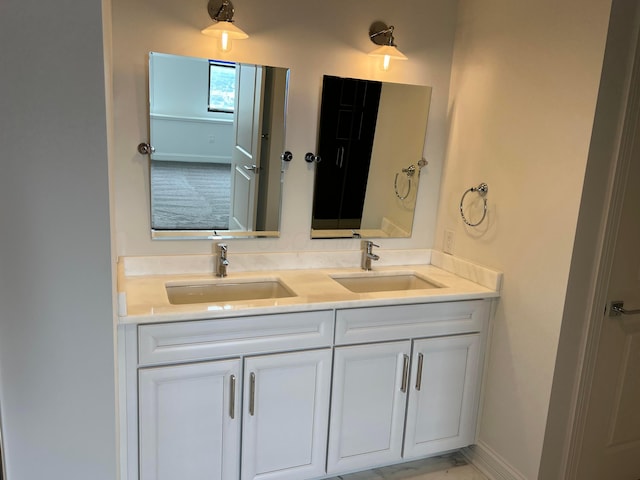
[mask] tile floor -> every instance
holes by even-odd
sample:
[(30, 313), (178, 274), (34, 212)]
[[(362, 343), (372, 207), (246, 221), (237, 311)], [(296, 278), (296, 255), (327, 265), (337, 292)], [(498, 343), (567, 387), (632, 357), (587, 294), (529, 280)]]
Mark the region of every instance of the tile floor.
[(367, 471), (334, 477), (327, 480), (488, 480), (487, 477), (480, 473), (473, 465), (469, 464), (461, 454), (457, 453), (446, 455), (399, 465), (379, 468)]

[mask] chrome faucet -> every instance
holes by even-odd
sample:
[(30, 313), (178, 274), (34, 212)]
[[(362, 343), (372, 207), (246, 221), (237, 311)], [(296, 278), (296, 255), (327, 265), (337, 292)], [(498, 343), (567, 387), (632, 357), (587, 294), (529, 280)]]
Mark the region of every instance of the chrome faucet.
[(362, 248), (363, 250), (362, 255), (361, 266), (363, 270), (367, 271), (371, 271), (371, 260), (377, 261), (380, 257), (372, 252), (372, 247), (379, 247), (379, 245), (375, 244), (371, 241), (362, 241)]
[(216, 264), (217, 262), (216, 269), (216, 277), (227, 277), (227, 268), (229, 264), (227, 257), (228, 245), (220, 243), (217, 246), (217, 252), (218, 254)]

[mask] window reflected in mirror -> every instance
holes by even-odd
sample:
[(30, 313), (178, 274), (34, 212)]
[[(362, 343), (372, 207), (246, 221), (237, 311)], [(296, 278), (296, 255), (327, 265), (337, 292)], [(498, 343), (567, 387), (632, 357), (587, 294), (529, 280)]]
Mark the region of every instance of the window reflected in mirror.
[(209, 98), (208, 111), (213, 112), (229, 113), (233, 114), (235, 110), (236, 63), (212, 60), (209, 60)]
[(284, 170), (280, 156), (284, 148), (288, 77), (288, 69), (275, 67), (180, 56), (152, 52), (149, 56), (149, 104), (150, 142), (154, 149), (150, 164), (152, 238), (207, 238), (213, 235), (223, 238), (269, 236), (279, 236), (281, 194)]

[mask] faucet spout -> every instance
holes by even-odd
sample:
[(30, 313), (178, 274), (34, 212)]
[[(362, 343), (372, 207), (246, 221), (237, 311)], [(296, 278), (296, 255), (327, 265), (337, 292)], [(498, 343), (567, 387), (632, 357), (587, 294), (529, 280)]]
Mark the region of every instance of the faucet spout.
[(227, 256), (228, 248), (227, 244), (217, 244), (217, 249), (216, 276), (219, 277), (227, 277), (227, 268), (230, 264)]
[(379, 245), (375, 244), (371, 241), (362, 241), (362, 249), (363, 249), (362, 253), (361, 268), (366, 271), (370, 271), (372, 269), (371, 265), (371, 261), (377, 261), (380, 257), (376, 254), (374, 254), (372, 250), (374, 246), (379, 248)]

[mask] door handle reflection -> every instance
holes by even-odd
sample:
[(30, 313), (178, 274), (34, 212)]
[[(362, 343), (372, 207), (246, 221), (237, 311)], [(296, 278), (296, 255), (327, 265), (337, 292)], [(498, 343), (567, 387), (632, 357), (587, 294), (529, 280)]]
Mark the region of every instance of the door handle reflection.
[(246, 171), (250, 171), (254, 173), (254, 174), (258, 174), (261, 168), (256, 165), (252, 165), (250, 166), (244, 165), (243, 167)]
[(640, 309), (628, 310), (623, 308), (625, 303), (622, 301), (612, 301), (610, 307), (610, 316), (615, 317), (613, 316), (628, 315), (635, 315), (640, 314)]

